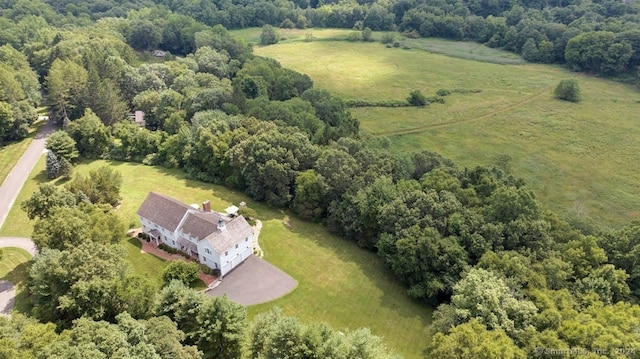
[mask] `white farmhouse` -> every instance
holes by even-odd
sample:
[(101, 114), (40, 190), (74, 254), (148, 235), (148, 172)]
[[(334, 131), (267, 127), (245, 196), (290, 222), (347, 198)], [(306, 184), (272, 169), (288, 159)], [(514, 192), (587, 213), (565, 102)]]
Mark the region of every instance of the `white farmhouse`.
[(142, 225), (142, 231), (147, 234), (158, 244), (162, 243), (186, 253), (213, 269), (220, 269), (222, 277), (228, 273), (252, 254), (253, 238), (253, 230), (242, 215), (235, 215), (235, 212), (224, 214), (212, 211), (209, 201), (204, 201), (202, 211), (170, 197), (158, 193), (150, 192), (137, 212)]

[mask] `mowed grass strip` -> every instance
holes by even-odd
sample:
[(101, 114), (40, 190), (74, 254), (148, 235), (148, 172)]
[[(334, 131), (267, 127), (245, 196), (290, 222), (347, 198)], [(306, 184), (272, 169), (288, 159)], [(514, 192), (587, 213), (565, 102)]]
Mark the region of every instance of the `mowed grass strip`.
[[(340, 330), (369, 327), (374, 334), (384, 337), (390, 348), (400, 353), (406, 358), (422, 358), (421, 353), (431, 337), (427, 326), (430, 321), (431, 308), (409, 298), (406, 294), (406, 288), (390, 275), (376, 255), (358, 248), (355, 244), (332, 235), (322, 225), (295, 219), (288, 210), (270, 208), (228, 188), (187, 179), (181, 171), (130, 163), (100, 160), (81, 164), (75, 168), (75, 172), (85, 174), (107, 163), (122, 174), (123, 182), (121, 191), (122, 203), (117, 211), (131, 228), (140, 226), (135, 213), (149, 192), (154, 191), (171, 196), (189, 204), (199, 204), (204, 200), (210, 200), (213, 209), (221, 211), (230, 205), (244, 202), (256, 211), (263, 222), (260, 243), (266, 254), (265, 259), (286, 272), (299, 282), (299, 286), (291, 293), (276, 301), (249, 308), (251, 317), (277, 306), (282, 307), (286, 314), (299, 316), (305, 322), (317, 321), (327, 323)], [(168, 263), (146, 254), (140, 254), (140, 243), (135, 239), (124, 239), (123, 244), (127, 252), (127, 258), (136, 272), (145, 275), (157, 283), (161, 283), (161, 271)], [(46, 179), (32, 176), (24, 188), (37, 189), (37, 183)], [(12, 211), (6, 222), (11, 224), (17, 215)], [(21, 197), (29, 197), (32, 192), (26, 194), (24, 189)], [(31, 228), (33, 223), (27, 220), (26, 226)], [(30, 228), (21, 233), (30, 233)]]
[[(618, 227), (640, 217), (640, 162), (636, 159), (640, 148), (640, 128), (637, 114), (640, 109), (640, 91), (635, 87), (568, 71), (562, 67), (536, 64), (503, 65), (460, 59), (416, 50), (390, 49), (376, 43), (323, 42), (285, 43), (255, 48), (255, 54), (274, 58), (285, 66), (309, 75), (317, 86), (330, 91), (346, 99), (358, 98), (376, 100), (405, 98), (410, 90), (418, 89), (428, 96), (440, 89), (481, 89), (481, 93), (448, 95), (445, 104), (432, 104), (425, 108), (352, 108), (352, 114), (360, 120), (363, 133), (376, 137), (388, 137), (393, 152), (404, 154), (425, 150), (436, 151), (464, 166), (492, 164), (498, 155), (510, 155), (512, 172), (525, 179), (546, 206), (564, 216), (590, 221), (609, 227)], [(583, 101), (577, 104), (553, 99), (553, 89), (563, 78), (577, 78), (582, 89)]]
[(28, 275), (28, 270), (30, 266), (32, 257), (30, 253), (21, 248), (9, 247), (3, 249), (4, 255), (0, 262), (0, 279), (11, 282), (15, 286), (16, 292), (16, 298), (14, 306), (14, 310), (22, 313), (26, 313), (28, 309), (28, 302), (26, 299), (26, 282)]

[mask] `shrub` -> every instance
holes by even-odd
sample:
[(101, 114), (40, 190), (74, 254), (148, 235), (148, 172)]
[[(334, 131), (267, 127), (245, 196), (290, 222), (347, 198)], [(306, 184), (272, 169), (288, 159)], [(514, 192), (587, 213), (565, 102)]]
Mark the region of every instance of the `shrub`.
[(362, 40), (365, 41), (372, 41), (372, 30), (368, 27), (367, 27), (362, 30)]
[(260, 35), (261, 43), (261, 44), (266, 45), (274, 44), (278, 42), (279, 38), (279, 36), (276, 30), (270, 25), (264, 25), (262, 28), (261, 37)]
[(417, 90), (413, 90), (415, 91), (412, 91), (407, 99), (408, 103), (414, 106), (424, 106), (427, 104), (427, 100), (425, 96), (423, 95), (421, 91)]
[(389, 107), (393, 108), (398, 107), (407, 107), (412, 105), (405, 101), (393, 100), (387, 100), (375, 101), (360, 99), (353, 100), (346, 100), (345, 103), (348, 107)]
[(577, 80), (573, 79), (562, 79), (554, 91), (555, 98), (562, 100), (573, 102), (579, 102), (581, 99), (580, 89)]
[(360, 33), (355, 31), (350, 33), (347, 36), (347, 40), (350, 41), (359, 41), (361, 37)]
[(162, 243), (158, 245), (158, 249), (159, 248), (164, 251), (171, 254), (175, 254), (178, 253), (178, 250), (167, 245), (163, 243)]
[(437, 103), (444, 104), (445, 102), (445, 101), (444, 97), (435, 95), (437, 96), (432, 96), (428, 98), (427, 99), (428, 103)]
[(191, 262), (185, 262), (180, 260), (171, 262), (163, 271), (163, 281), (167, 284), (173, 280), (178, 280), (185, 284), (185, 285), (190, 286), (199, 278), (199, 267), (197, 263)]
[(255, 219), (257, 218), (257, 212), (251, 208), (247, 206), (243, 207), (238, 210), (238, 214), (243, 216), (251, 226), (254, 226), (256, 223)]
[(297, 26), (289, 19), (287, 18), (281, 22), (279, 26), (280, 28), (284, 28), (291, 29), (295, 28)]
[(200, 264), (199, 267), (201, 271), (205, 274), (209, 275), (213, 275), (214, 273), (214, 269), (213, 269), (208, 266), (204, 264)]
[(4, 255), (4, 249), (2, 248), (0, 248), (0, 260), (3, 259)]
[(402, 45), (401, 44), (400, 40), (396, 39), (393, 42), (393, 46), (394, 48), (398, 48)]
[(395, 34), (393, 33), (383, 33), (381, 37), (381, 42), (385, 44), (391, 44), (398, 40), (395, 39)]
[(453, 92), (450, 90), (444, 89), (440, 89), (435, 93), (439, 96), (446, 96), (451, 94)]
[(410, 30), (412, 31), (407, 31), (403, 32), (403, 36), (407, 37), (408, 38), (417, 39), (421, 37), (418, 31), (414, 30)]
[(137, 237), (140, 239), (146, 240), (148, 243), (150, 240), (150, 236), (147, 234), (143, 232), (139, 232), (141, 233), (138, 233)]

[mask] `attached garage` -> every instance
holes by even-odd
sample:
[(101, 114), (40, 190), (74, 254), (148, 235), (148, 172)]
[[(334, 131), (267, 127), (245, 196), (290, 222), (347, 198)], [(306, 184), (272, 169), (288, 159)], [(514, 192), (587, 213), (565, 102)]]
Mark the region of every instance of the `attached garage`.
[(242, 261), (248, 258), (252, 253), (252, 252), (251, 248), (246, 248), (244, 252), (242, 253), (241, 254), (241, 261)]

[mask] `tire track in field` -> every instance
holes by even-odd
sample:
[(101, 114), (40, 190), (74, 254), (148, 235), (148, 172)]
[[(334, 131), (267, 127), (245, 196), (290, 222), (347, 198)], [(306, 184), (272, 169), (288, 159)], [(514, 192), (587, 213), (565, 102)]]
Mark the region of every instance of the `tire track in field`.
[(482, 120), (513, 109), (528, 103), (546, 94), (556, 86), (552, 85), (541, 92), (533, 95), (521, 101), (493, 111), (481, 115), (455, 121), (426, 125), (415, 127), (409, 129), (389, 131), (376, 134), (373, 137), (390, 136), (395, 136), (422, 132), (430, 129), (434, 129), (456, 125), (464, 124), (477, 121)]

